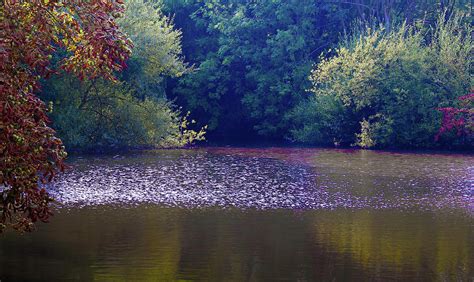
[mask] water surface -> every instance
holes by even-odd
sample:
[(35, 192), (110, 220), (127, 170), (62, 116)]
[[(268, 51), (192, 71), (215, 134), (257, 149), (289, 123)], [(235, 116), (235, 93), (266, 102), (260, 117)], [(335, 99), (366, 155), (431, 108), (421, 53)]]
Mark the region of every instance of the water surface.
[(255, 281), (291, 280), (473, 280), (474, 273), (474, 156), (457, 154), (399, 153), (350, 150), (272, 148), (267, 149), (208, 148), (193, 150), (173, 150), (124, 155), (92, 157), (77, 157), (70, 160), (73, 168), (48, 189), (60, 203), (51, 224), (39, 226), (38, 231), (20, 236), (11, 232), (0, 238), (0, 279), (6, 280), (172, 280)]

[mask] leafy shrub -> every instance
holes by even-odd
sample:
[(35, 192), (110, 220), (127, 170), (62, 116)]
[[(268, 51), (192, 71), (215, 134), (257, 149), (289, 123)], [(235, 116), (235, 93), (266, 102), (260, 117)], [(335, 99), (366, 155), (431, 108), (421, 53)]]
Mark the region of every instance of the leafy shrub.
[(66, 77), (62, 79), (51, 80), (49, 93), (56, 93), (57, 97), (52, 97), (53, 109), (52, 116), (55, 128), (68, 148), (89, 150), (96, 149), (127, 147), (182, 147), (204, 138), (204, 128), (197, 132), (187, 128), (190, 124), (186, 116), (182, 116), (179, 111), (173, 109), (173, 105), (164, 98), (149, 97), (142, 99), (135, 97), (133, 88), (124, 82), (112, 84), (104, 80), (87, 81), (81, 82), (75, 79)]
[[(468, 91), (472, 86), (472, 41), (471, 34), (473, 30), (471, 26), (463, 23), (463, 16), (455, 15), (447, 21), (442, 14), (434, 27), (417, 28), (404, 25), (387, 32), (383, 28), (375, 29), (368, 28), (360, 34), (345, 40), (344, 44), (336, 50), (335, 56), (328, 58), (321, 58), (321, 63), (312, 71), (310, 79), (314, 82), (311, 91), (315, 96), (304, 103), (295, 118), (300, 120), (299, 126), (293, 130), (293, 138), (299, 141), (305, 141), (305, 135), (312, 135), (303, 128), (313, 128), (320, 131), (321, 126), (307, 125), (312, 122), (324, 124), (331, 120), (334, 128), (329, 133), (314, 133), (327, 139), (339, 139), (348, 145), (355, 144), (364, 147), (431, 147), (437, 145), (434, 139), (441, 122), (441, 114), (435, 109), (455, 104), (456, 99)], [(444, 140), (451, 144), (458, 142), (453, 138)], [(334, 100), (328, 108), (327, 100)], [(311, 116), (318, 117), (311, 121)], [(354, 121), (359, 126), (353, 127)]]

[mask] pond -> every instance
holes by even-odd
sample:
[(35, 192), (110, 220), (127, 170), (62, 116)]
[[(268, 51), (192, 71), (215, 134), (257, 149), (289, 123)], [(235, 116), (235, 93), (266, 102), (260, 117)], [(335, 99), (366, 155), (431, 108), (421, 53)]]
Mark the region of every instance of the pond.
[(294, 148), (230, 148), (217, 147), (188, 150), (168, 150), (109, 156), (89, 156), (70, 158), (71, 169), (47, 189), (59, 201), (50, 224), (39, 224), (37, 232), (21, 235), (10, 232), (0, 237), (0, 280), (132, 280), (271, 281), (278, 280), (303, 281), (326, 280), (470, 280), (474, 278), (474, 156), (464, 154), (411, 153), (353, 150)]

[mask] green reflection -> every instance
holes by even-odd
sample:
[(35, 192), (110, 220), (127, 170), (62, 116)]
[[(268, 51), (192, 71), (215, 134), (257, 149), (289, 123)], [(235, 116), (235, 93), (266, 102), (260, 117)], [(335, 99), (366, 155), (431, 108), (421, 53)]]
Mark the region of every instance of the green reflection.
[(254, 281), (284, 279), (295, 280), (365, 280), (369, 279), (430, 280), (469, 280), (473, 275), (473, 218), (462, 214), (432, 213), (389, 211), (348, 211), (342, 210), (301, 212), (283, 211), (242, 211), (165, 209), (153, 207), (139, 207), (128, 209), (116, 209), (108, 208), (73, 210), (57, 214), (53, 222), (36, 232), (19, 237), (15, 234), (8, 234), (0, 240), (0, 280), (62, 280), (66, 279), (111, 281), (202, 280), (225, 281)]

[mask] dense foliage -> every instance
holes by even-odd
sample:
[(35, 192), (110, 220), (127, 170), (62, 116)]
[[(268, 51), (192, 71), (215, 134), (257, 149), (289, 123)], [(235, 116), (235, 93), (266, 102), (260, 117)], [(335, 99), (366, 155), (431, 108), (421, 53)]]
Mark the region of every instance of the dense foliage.
[[(440, 1), (436, 0), (416, 1), (367, 0), (329, 1), (314, 0), (302, 1), (248, 1), (226, 0), (214, 1), (170, 0), (165, 2), (165, 10), (176, 15), (176, 24), (184, 31), (183, 48), (187, 59), (196, 65), (197, 71), (169, 84), (168, 92), (199, 121), (209, 125), (212, 138), (248, 136), (256, 135), (282, 141), (286, 136), (293, 140), (308, 142), (312, 144), (333, 144), (332, 138), (303, 136), (302, 127), (324, 127), (325, 135), (333, 135), (334, 127), (330, 128), (323, 123), (335, 124), (337, 128), (349, 126), (343, 139), (349, 141), (360, 128), (359, 119), (353, 124), (347, 119), (335, 117), (344, 113), (332, 106), (333, 101), (327, 100), (317, 113), (304, 106), (309, 98), (307, 91), (312, 85), (308, 78), (311, 68), (322, 59), (334, 56), (342, 38), (351, 36), (355, 32), (363, 35), (366, 26), (382, 28), (378, 36), (396, 30), (404, 23), (407, 30), (415, 26), (423, 26), (428, 29), (436, 24), (438, 17), (445, 11), (446, 20), (456, 11), (469, 11), (473, 5), (468, 1)], [(321, 124), (314, 119), (310, 121), (294, 111), (307, 111), (306, 115), (333, 116), (331, 120), (321, 120)], [(440, 121), (439, 114), (433, 110), (433, 125)], [(433, 141), (433, 135), (425, 137)], [(472, 18), (464, 18), (468, 23)], [(319, 57), (323, 51), (325, 56)]]
[(52, 1), (2, 1), (0, 7), (0, 232), (8, 225), (20, 230), (30, 230), (36, 220), (47, 220), (50, 214), (49, 204), (51, 200), (39, 183), (49, 182), (58, 170), (62, 169), (65, 153), (61, 141), (54, 136), (54, 131), (50, 128), (45, 105), (34, 94), (39, 88), (38, 78), (49, 76), (54, 70), (50, 68), (50, 61), (53, 54), (61, 50), (66, 54), (61, 62), (61, 67), (81, 77), (102, 77), (113, 79), (113, 72), (121, 70), (130, 52), (131, 43), (119, 29), (115, 20), (122, 13), (123, 5), (118, 1)]
[[(293, 131), (295, 138), (299, 141), (314, 143), (340, 142), (347, 145), (354, 144), (365, 148), (376, 147), (430, 147), (436, 145), (434, 137), (439, 130), (440, 122), (440, 115), (437, 108), (453, 105), (457, 98), (468, 92), (473, 85), (472, 68), (472, 27), (464, 22), (462, 17), (455, 15), (447, 21), (443, 14), (432, 29), (411, 27), (402, 25), (387, 32), (384, 28), (378, 29), (367, 28), (362, 34), (355, 35), (348, 39), (335, 51), (336, 55), (327, 59), (323, 58), (310, 76), (314, 86), (311, 90), (315, 95), (309, 102), (299, 106), (295, 113), (302, 126)], [(462, 140), (467, 144), (473, 140), (468, 137)]]
[(54, 121), (54, 126), (67, 148), (76, 150), (99, 151), (133, 147), (180, 147), (204, 139), (204, 128), (197, 132), (188, 128), (191, 124), (165, 97), (163, 88), (164, 76), (180, 77), (191, 70), (184, 61), (181, 52), (181, 32), (174, 28), (172, 20), (163, 14), (159, 5), (141, 0), (127, 0), (124, 16), (118, 20), (118, 23), (134, 42), (134, 52), (127, 64), (127, 68), (119, 75), (120, 83), (113, 83), (100, 79), (80, 81), (67, 75), (58, 76), (48, 82), (46, 89), (41, 95), (43, 99), (54, 104), (51, 116)]
[[(287, 111), (301, 100), (310, 84), (307, 78), (312, 65), (322, 50), (337, 41), (338, 32), (330, 32), (331, 27), (335, 27), (344, 22), (348, 9), (335, 10), (333, 4), (320, 5), (315, 1), (210, 1), (203, 4), (191, 4), (183, 0), (181, 6), (175, 2), (173, 12), (177, 12), (177, 18), (193, 22), (181, 25), (185, 33), (184, 44), (187, 58), (198, 64), (199, 70), (183, 78), (173, 90), (175, 97), (201, 121), (209, 124), (210, 129), (216, 131), (222, 135), (239, 135), (243, 132), (256, 132), (261, 135), (273, 137), (282, 137), (289, 125), (286, 116)], [(188, 15), (179, 14), (183, 6), (188, 8)], [(187, 29), (194, 33), (187, 34)]]

